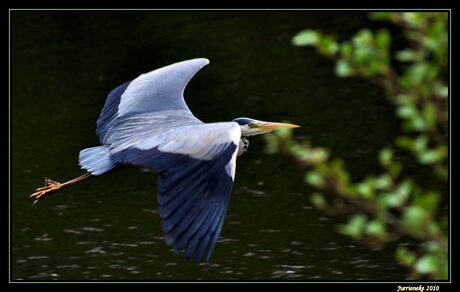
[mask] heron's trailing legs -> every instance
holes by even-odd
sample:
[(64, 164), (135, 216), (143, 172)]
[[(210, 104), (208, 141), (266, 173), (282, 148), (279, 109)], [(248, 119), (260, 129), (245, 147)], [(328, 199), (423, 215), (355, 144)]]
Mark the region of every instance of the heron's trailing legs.
[(44, 185), (43, 187), (37, 188), (35, 193), (32, 194), (28, 197), (34, 199), (33, 205), (34, 204), (35, 205), (36, 204), (50, 194), (62, 189), (70, 186), (87, 180), (93, 176), (92, 174), (88, 172), (78, 177), (63, 183), (60, 183), (47, 178), (45, 178)]

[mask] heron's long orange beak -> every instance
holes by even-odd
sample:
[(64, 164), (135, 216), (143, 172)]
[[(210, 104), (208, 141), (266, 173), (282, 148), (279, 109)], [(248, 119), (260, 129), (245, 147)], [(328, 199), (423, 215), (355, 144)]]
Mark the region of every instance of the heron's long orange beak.
[(284, 123), (268, 122), (264, 122), (259, 125), (260, 130), (261, 129), (266, 130), (274, 130), (290, 128), (299, 128), (300, 126), (294, 124)]

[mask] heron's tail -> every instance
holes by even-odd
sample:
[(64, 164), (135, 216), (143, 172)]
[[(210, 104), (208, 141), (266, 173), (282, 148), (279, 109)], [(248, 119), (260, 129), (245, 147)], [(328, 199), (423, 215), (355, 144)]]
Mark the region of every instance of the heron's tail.
[(79, 164), (81, 168), (85, 169), (93, 175), (99, 175), (104, 173), (110, 170), (116, 166), (116, 163), (112, 162), (110, 158), (110, 154), (108, 146), (98, 146), (84, 149), (80, 151), (79, 158)]

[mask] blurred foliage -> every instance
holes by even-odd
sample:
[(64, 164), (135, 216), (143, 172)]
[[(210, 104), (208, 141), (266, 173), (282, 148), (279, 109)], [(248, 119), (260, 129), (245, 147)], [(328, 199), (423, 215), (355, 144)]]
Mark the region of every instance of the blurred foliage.
[(374, 246), (380, 246), (404, 237), (417, 242), (416, 247), (399, 247), (395, 252), (395, 260), (410, 268), (410, 279), (448, 279), (448, 214), (443, 214), (440, 210), (441, 193), (435, 190), (428, 190), (421, 187), (419, 182), (401, 175), (404, 164), (395, 157), (395, 151), (408, 151), (418, 164), (432, 167), (434, 175), (442, 182), (447, 182), (448, 176), (448, 31), (448, 14), (443, 12), (420, 12), (414, 13), (376, 12), (370, 14), (371, 19), (378, 21), (388, 21), (399, 27), (407, 43), (407, 47), (395, 52), (391, 51), (392, 34), (384, 28), (374, 32), (368, 29), (359, 30), (350, 40), (339, 42), (333, 37), (314, 30), (305, 29), (292, 38), (295, 46), (313, 46), (319, 53), (335, 60), (335, 72), (337, 76), (363, 78), (384, 88), (388, 99), (395, 107), (395, 115), (400, 118), (402, 133), (391, 146), (381, 149), (378, 159), (382, 168), (380, 173), (367, 175), (362, 181), (353, 182), (341, 159), (331, 158), (328, 150), (312, 146), (308, 141), (294, 141), (290, 130), (279, 131), (265, 136), (267, 140), (266, 152), (273, 153), (280, 152), (292, 155), (298, 164), (309, 169), (305, 176), (305, 182), (319, 190), (310, 196), (312, 204), (329, 214), (351, 214), (348, 222), (337, 226), (338, 232)]

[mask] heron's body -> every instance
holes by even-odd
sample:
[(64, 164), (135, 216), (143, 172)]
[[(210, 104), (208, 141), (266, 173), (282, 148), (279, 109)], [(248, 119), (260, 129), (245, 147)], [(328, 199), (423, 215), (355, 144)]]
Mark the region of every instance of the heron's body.
[(247, 151), (248, 141), (241, 137), (258, 134), (267, 132), (282, 126), (294, 127), (294, 125), (262, 122), (245, 118), (240, 118), (230, 122), (204, 123), (195, 117), (188, 108), (183, 97), (184, 88), (197, 71), (210, 62), (206, 59), (194, 59), (167, 66), (142, 75), (114, 89), (109, 95), (97, 121), (96, 132), (102, 145), (84, 149), (80, 152), (79, 165), (89, 173), (76, 180), (61, 184), (49, 180), (46, 187), (40, 189), (32, 195), (37, 201), (50, 192), (107, 172), (122, 164), (151, 168), (159, 174), (157, 186), (158, 194), (159, 212), (168, 245), (173, 243), (176, 252), (184, 252), (187, 259), (194, 255), (198, 263), (203, 255), (208, 260), (221, 230), (235, 177), (236, 157)]

